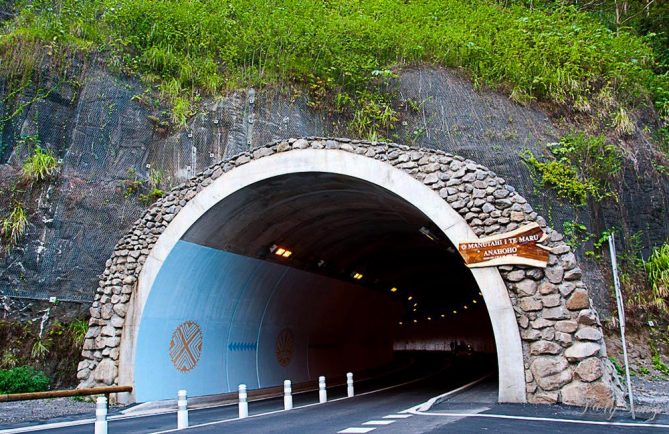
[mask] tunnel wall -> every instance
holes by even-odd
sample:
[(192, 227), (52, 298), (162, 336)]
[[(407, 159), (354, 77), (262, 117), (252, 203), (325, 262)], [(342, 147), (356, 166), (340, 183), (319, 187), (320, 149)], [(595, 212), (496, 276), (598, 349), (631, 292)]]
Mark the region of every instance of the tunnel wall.
[[(390, 363), (393, 357), (390, 333), (396, 326), (401, 309), (389, 299), (370, 289), (281, 265), (246, 257), (180, 240), (168, 257), (154, 283), (139, 329), (135, 370), (136, 400), (143, 401), (173, 398), (176, 390), (185, 389), (193, 396), (235, 391), (242, 382), (250, 389), (280, 385), (286, 379), (299, 382), (315, 379), (320, 375), (344, 377), (346, 371), (361, 371)], [(386, 311), (390, 314), (370, 321), (369, 306)]]
[[(472, 161), (442, 151), (413, 148), (401, 145), (344, 139), (309, 138), (281, 140), (214, 165), (177, 188), (154, 204), (119, 242), (102, 277), (91, 311), (90, 329), (86, 337), (78, 374), (82, 386), (116, 384), (120, 381), (133, 381), (133, 341), (146, 294), (141, 278), (151, 268), (159, 267), (168, 244), (161, 244), (160, 240), (181, 230), (169, 223), (176, 219), (184, 223), (212, 204), (203, 204), (200, 199), (206, 196), (210, 201), (224, 194), (208, 187), (224, 190), (226, 177), (255, 160), (267, 159), (273, 161), (285, 153), (296, 156), (309, 149), (314, 160), (328, 162), (344, 161), (351, 155), (369, 159), (369, 170), (361, 178), (375, 176), (372, 170), (384, 172), (393, 187), (391, 169), (403, 172), (426, 187), (432, 204), (440, 198), (447, 207), (439, 207), (449, 218), (421, 210), (439, 226), (453, 242), (474, 241), (476, 237), (504, 233), (515, 229), (528, 222), (537, 222), (548, 235), (547, 245), (553, 249), (547, 269), (517, 266), (501, 266), (497, 275), (485, 269), (471, 270), (483, 293), (494, 329), (500, 372), (500, 400), (513, 402), (562, 403), (575, 405), (608, 407), (623, 403), (621, 388), (613, 367), (607, 358), (599, 317), (594, 309), (575, 256), (560, 234), (547, 226), (545, 220), (504, 180), (488, 169)], [(522, 345), (522, 361), (516, 360), (515, 347), (518, 334), (518, 345)], [(421, 187), (411, 191), (417, 197), (427, 195)], [(497, 278), (503, 279), (503, 293), (498, 293)], [(307, 167), (309, 162), (295, 156), (294, 160)], [(387, 164), (390, 169), (383, 169), (377, 164)], [(322, 152), (321, 160), (314, 153)], [(415, 198), (403, 196), (410, 202)], [(126, 363), (119, 371), (119, 363)]]

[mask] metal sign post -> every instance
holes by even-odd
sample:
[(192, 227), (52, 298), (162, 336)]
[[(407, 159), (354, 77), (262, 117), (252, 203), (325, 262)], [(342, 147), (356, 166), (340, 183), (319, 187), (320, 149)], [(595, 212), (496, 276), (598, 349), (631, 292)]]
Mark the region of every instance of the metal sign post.
[(616, 253), (614, 234), (611, 233), (608, 240), (609, 242), (610, 255), (616, 296), (617, 307), (621, 334), (627, 385), (632, 418), (635, 419), (634, 401), (631, 382), (625, 336), (625, 317), (622, 294), (618, 275)]

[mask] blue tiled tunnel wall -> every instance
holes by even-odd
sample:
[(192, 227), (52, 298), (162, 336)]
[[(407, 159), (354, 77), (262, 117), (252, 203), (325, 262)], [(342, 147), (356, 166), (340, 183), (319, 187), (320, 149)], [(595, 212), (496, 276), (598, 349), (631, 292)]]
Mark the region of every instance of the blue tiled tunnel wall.
[[(371, 289), (278, 264), (238, 255), (180, 240), (164, 263), (155, 281), (145, 307), (138, 335), (135, 369), (135, 389), (138, 402), (175, 397), (178, 389), (184, 388), (193, 396), (235, 391), (242, 382), (250, 389), (280, 385), (285, 378), (297, 382), (316, 378), (320, 375), (341, 375), (348, 370), (357, 371), (382, 365), (392, 361), (392, 337), (402, 308), (387, 296)], [(169, 348), (175, 328), (187, 321), (196, 322), (202, 333), (202, 351), (194, 368), (184, 372), (177, 370), (170, 357)], [(294, 342), (288, 364), (281, 364), (277, 355), (277, 340), (288, 329)]]

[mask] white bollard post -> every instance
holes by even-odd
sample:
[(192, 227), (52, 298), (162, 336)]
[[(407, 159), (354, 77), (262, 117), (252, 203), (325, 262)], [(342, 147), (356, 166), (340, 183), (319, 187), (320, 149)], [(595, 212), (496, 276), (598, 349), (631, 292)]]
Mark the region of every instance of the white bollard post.
[(239, 419), (248, 417), (248, 410), (247, 393), (245, 384), (239, 384)]
[(349, 371), (346, 375), (347, 379), (347, 397), (353, 397), (354, 395), (353, 377), (353, 373)]
[(290, 380), (285, 380), (284, 383), (284, 408), (285, 410), (289, 410), (293, 408), (292, 389)]
[(322, 403), (328, 402), (327, 401), (326, 381), (324, 376), (320, 376), (319, 379), (319, 402)]
[(107, 399), (104, 397), (98, 397), (96, 403), (96, 415), (95, 426), (94, 430), (95, 434), (107, 434), (108, 430), (107, 421)]
[(177, 413), (177, 429), (184, 429), (189, 427), (188, 413), (187, 402), (187, 394), (186, 390), (178, 390)]

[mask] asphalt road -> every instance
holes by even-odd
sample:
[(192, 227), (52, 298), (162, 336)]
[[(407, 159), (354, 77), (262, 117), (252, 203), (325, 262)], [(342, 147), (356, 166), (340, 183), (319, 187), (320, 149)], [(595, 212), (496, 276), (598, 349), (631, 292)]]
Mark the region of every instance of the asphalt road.
[[(451, 363), (447, 360), (440, 359), (416, 364), (411, 368), (369, 381), (355, 383), (357, 397), (345, 399), (346, 391), (345, 386), (328, 388), (329, 403), (318, 405), (318, 392), (295, 394), (293, 398), (295, 409), (289, 412), (283, 412), (283, 398), (269, 399), (249, 403), (250, 418), (237, 421), (238, 409), (236, 405), (188, 411), (191, 427), (199, 425), (228, 420), (221, 425), (217, 424), (190, 430), (188, 432), (226, 432), (230, 429), (246, 432), (321, 432), (316, 426), (326, 418), (339, 419), (344, 425), (353, 414), (362, 416), (366, 411), (389, 408), (401, 410), (422, 402), (436, 395), (465, 383), (476, 377), (482, 368), (472, 365), (466, 374), (453, 375), (454, 369), (444, 367)], [(109, 433), (151, 433), (176, 428), (176, 413), (139, 417), (109, 421)], [(73, 434), (84, 433), (89, 434), (94, 430), (91, 423), (79, 425), (33, 431), (52, 434), (61, 433)], [(282, 420), (288, 413), (308, 414), (310, 418), (297, 422), (291, 416), (286, 423), (274, 424), (272, 417)], [(289, 426), (294, 423), (305, 426), (304, 430)], [(268, 426), (256, 427), (256, 423), (261, 420)], [(279, 412), (264, 416), (259, 415), (272, 412)], [(296, 408), (306, 405), (312, 406), (304, 408)], [(378, 392), (372, 392), (380, 389), (385, 389)]]
[[(344, 399), (345, 387), (339, 387), (328, 390), (329, 403), (319, 405), (316, 392), (294, 395), (295, 410), (283, 411), (283, 399), (270, 399), (249, 403), (250, 418), (241, 420), (237, 418), (237, 405), (190, 411), (190, 428), (186, 433), (277, 433), (295, 434), (334, 433), (352, 434), (359, 433), (385, 434), (410, 433), (486, 433), (505, 434), (550, 432), (554, 434), (565, 433), (644, 433), (655, 434), (669, 432), (669, 416), (661, 416), (652, 423), (663, 423), (664, 427), (638, 426), (625, 426), (632, 421), (625, 413), (610, 415), (600, 412), (585, 412), (575, 407), (555, 406), (496, 404), (496, 380), (482, 383), (467, 391), (455, 395), (425, 411), (406, 411), (429, 399), (481, 377), (487, 367), (472, 360), (464, 360), (446, 369), (437, 370), (436, 366), (444, 367), (444, 362), (420, 367), (387, 377), (356, 384), (356, 397)], [(176, 414), (170, 414), (109, 421), (109, 433), (153, 433), (173, 430), (176, 426)], [(35, 431), (46, 433), (93, 433), (92, 424)], [(600, 424), (581, 423), (594, 420)]]

